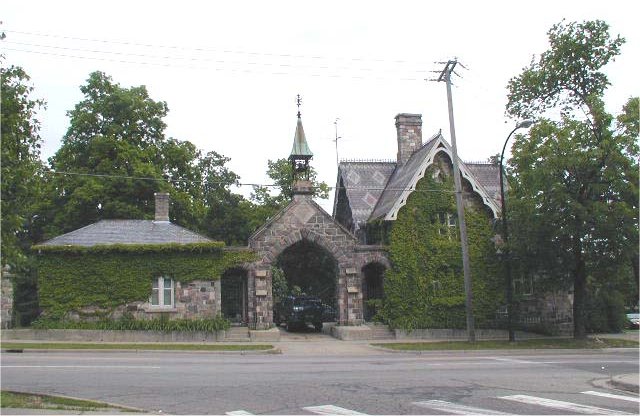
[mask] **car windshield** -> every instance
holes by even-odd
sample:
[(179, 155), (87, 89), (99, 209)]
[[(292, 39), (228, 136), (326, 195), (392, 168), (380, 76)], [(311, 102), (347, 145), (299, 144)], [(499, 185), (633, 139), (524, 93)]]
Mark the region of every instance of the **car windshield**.
[(320, 300), (315, 298), (296, 298), (294, 301), (294, 305), (296, 306), (311, 305), (320, 304)]
[(629, 319), (639, 319), (640, 317), (640, 313), (631, 313), (627, 314), (627, 316)]

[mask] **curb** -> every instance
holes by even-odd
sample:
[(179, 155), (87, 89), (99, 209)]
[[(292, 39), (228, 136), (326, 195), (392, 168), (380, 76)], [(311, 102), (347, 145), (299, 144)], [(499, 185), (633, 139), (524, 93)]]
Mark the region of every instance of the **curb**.
[[(612, 377), (608, 382), (611, 385), (616, 388), (627, 391), (637, 393), (639, 392), (639, 387), (638, 380), (639, 374), (623, 374), (625, 375), (620, 375)], [(636, 382), (624, 380), (627, 378), (634, 378)]]
[(147, 352), (162, 353), (177, 353), (210, 354), (233, 355), (265, 355), (282, 354), (282, 350), (277, 347), (265, 350), (249, 350), (231, 351), (199, 350), (175, 350), (169, 349), (165, 350), (151, 349), (50, 349), (28, 348), (15, 349), (13, 348), (4, 348), (0, 350), (3, 353), (46, 353), (51, 352), (55, 353), (70, 352), (76, 353), (89, 352), (95, 353), (98, 352), (124, 353), (128, 352), (135, 353)]

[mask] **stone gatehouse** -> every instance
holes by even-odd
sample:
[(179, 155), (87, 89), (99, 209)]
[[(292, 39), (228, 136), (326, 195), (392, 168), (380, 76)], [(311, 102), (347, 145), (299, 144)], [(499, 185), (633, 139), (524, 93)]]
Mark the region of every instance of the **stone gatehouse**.
[(303, 240), (315, 243), (330, 253), (337, 263), (336, 292), (338, 322), (343, 325), (358, 325), (364, 322), (363, 287), (367, 265), (378, 264), (386, 268), (390, 266), (382, 246), (361, 245), (355, 236), (336, 221), (311, 199), (311, 194), (305, 191), (305, 183), (297, 183), (292, 202), (250, 237), (249, 247), (257, 253), (260, 260), (250, 265), (248, 275), (248, 318), (250, 325), (259, 329), (269, 327), (273, 322), (273, 304), (271, 270), (277, 258), (285, 249)]

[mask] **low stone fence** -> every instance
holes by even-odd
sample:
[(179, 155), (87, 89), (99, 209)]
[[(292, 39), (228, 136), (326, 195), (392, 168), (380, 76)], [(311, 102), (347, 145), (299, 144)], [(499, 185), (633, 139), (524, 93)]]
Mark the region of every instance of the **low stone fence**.
[(16, 340), (35, 341), (98, 342), (214, 342), (223, 341), (225, 337), (225, 331), (209, 332), (170, 331), (172, 332), (152, 331), (120, 330), (87, 330), (65, 329), (11, 329), (1, 331), (1, 341), (8, 341)]
[[(466, 329), (417, 329), (409, 332), (404, 330), (396, 329), (395, 334), (397, 340), (422, 340), (445, 341), (468, 340), (468, 334)], [(508, 340), (508, 331), (495, 329), (475, 329), (475, 335), (477, 340)], [(521, 339), (549, 338), (545, 335), (519, 331), (515, 332), (516, 339), (523, 340)]]

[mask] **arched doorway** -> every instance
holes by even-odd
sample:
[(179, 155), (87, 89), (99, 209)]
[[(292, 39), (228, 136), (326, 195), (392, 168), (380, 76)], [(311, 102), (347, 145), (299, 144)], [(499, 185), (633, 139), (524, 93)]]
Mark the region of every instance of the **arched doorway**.
[(376, 300), (382, 300), (384, 296), (384, 274), (386, 267), (379, 263), (376, 262), (365, 265), (362, 269), (364, 276), (364, 278), (362, 283), (364, 315), (364, 321), (371, 321), (377, 311)]
[(248, 302), (247, 279), (247, 273), (244, 269), (234, 268), (226, 271), (221, 278), (221, 309), (223, 317), (228, 319), (235, 324), (246, 324), (248, 321)]
[(279, 307), (278, 302), (290, 295), (303, 295), (319, 298), (324, 306), (323, 320), (327, 322), (337, 319), (337, 289), (338, 263), (332, 254), (321, 245), (303, 238), (299, 241), (289, 246), (279, 254), (275, 262), (276, 268), (282, 270), (282, 277), (276, 272), (272, 283), (274, 298), (274, 310)]

